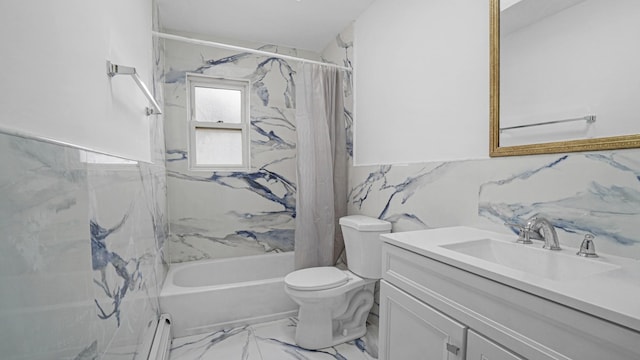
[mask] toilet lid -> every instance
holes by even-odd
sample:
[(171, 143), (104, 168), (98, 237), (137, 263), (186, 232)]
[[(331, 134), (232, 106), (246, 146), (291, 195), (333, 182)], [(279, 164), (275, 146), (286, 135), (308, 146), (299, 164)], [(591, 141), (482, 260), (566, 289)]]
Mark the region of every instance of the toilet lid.
[(316, 290), (323, 290), (337, 287), (347, 283), (348, 279), (346, 273), (334, 267), (314, 267), (295, 271), (287, 275), (284, 280), (287, 286), (296, 290), (305, 290), (309, 291)]

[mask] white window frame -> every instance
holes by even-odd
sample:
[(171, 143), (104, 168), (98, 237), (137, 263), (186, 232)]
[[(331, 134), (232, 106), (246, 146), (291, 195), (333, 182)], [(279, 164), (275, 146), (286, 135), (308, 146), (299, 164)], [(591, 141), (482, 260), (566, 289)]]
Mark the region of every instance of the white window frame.
[[(199, 74), (186, 73), (187, 97), (187, 104), (189, 151), (188, 158), (189, 170), (216, 171), (250, 171), (250, 133), (249, 129), (250, 121), (250, 81), (243, 79), (234, 79), (208, 76)], [(212, 164), (200, 165), (196, 164), (196, 145), (195, 136), (197, 128), (216, 129), (227, 129), (240, 130), (242, 138), (242, 164), (238, 165)], [(205, 122), (195, 120), (195, 87), (201, 87), (241, 91), (241, 119), (240, 123), (227, 123)]]

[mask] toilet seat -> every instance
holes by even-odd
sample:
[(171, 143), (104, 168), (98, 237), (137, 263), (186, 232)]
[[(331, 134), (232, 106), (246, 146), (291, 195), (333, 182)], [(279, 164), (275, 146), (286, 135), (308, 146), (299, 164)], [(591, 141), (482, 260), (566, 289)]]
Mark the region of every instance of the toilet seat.
[(349, 277), (345, 272), (334, 267), (315, 267), (295, 271), (287, 275), (284, 280), (285, 284), (291, 289), (301, 291), (314, 291), (332, 289), (344, 285), (349, 281)]

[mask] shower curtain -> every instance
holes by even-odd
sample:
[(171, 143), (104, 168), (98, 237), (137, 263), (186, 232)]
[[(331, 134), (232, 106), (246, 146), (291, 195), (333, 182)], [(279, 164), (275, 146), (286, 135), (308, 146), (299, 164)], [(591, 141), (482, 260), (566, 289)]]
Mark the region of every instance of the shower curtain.
[(342, 71), (335, 68), (311, 64), (303, 64), (299, 72), (296, 90), (297, 154), (297, 199), (295, 228), (295, 265), (297, 269), (319, 266), (329, 266), (334, 265), (344, 246), (342, 235), (337, 220), (346, 214), (347, 200), (347, 165), (346, 132), (344, 117), (343, 80)]

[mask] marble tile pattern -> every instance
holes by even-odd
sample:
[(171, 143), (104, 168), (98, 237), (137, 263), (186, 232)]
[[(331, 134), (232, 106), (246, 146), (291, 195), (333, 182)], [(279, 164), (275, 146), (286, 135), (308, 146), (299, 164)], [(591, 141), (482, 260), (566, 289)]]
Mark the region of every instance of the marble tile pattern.
[[(296, 187), (295, 76), (298, 63), (272, 57), (236, 52), (166, 40), (165, 72), (163, 77), (166, 99), (166, 151), (169, 195), (170, 243), (169, 247), (171, 263), (204, 259), (233, 257), (265, 253), (292, 251), (294, 247), (294, 228)], [(247, 79), (251, 82), (250, 109), (251, 171), (193, 171), (188, 169), (188, 140), (187, 101), (185, 80), (188, 73), (237, 79)], [(318, 55), (272, 45), (239, 44), (266, 51), (316, 59)]]
[(216, 359), (269, 360), (321, 360), (325, 359), (350, 360), (369, 360), (373, 359), (367, 352), (363, 342), (361, 339), (325, 349), (313, 350), (308, 350), (298, 347), (294, 340), (295, 334), (296, 318), (290, 318), (273, 322), (221, 330), (213, 333), (192, 336), (178, 339), (174, 339), (169, 360), (212, 360)]
[(637, 225), (640, 220), (640, 150), (618, 150), (593, 153), (580, 153), (405, 165), (362, 166), (354, 168), (350, 186), (349, 203), (350, 213), (360, 213), (391, 221), (395, 232), (449, 226), (468, 225), (506, 233), (517, 233), (517, 228), (505, 226), (505, 222), (524, 224), (533, 215), (545, 216), (556, 226), (561, 244), (570, 247), (578, 247), (585, 234), (595, 234), (596, 249), (604, 253), (640, 259), (640, 231)]
[[(3, 239), (0, 244), (0, 351), (3, 359), (133, 359), (137, 353), (140, 339), (151, 320), (158, 316), (158, 296), (165, 269), (161, 254), (167, 231), (164, 196), (166, 192), (164, 166), (131, 162), (116, 164), (119, 159), (103, 156), (95, 158), (91, 152), (1, 133), (0, 138), (0, 165), (4, 170), (0, 176), (0, 227)], [(96, 159), (112, 163), (92, 163)]]

